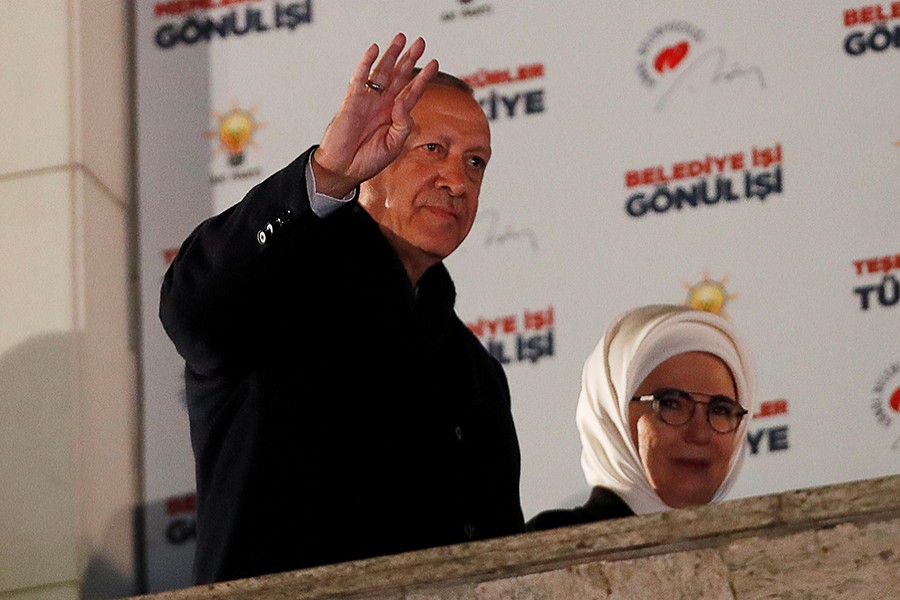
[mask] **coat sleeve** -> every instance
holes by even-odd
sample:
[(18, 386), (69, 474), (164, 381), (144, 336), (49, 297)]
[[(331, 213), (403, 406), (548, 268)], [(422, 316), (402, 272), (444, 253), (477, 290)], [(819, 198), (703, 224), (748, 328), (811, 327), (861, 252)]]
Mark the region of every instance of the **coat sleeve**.
[(176, 257), (166, 272), (160, 294), (159, 315), (165, 330), (191, 369), (200, 375), (211, 375), (219, 370), (246, 364), (267, 327), (275, 326), (273, 315), (267, 310), (278, 287), (272, 283), (283, 279), (290, 268), (289, 240), (308, 235), (322, 222), (311, 210), (306, 186), (305, 168), (314, 147), (306, 151), (290, 164), (253, 188), (240, 203), (200, 224), (183, 243)]

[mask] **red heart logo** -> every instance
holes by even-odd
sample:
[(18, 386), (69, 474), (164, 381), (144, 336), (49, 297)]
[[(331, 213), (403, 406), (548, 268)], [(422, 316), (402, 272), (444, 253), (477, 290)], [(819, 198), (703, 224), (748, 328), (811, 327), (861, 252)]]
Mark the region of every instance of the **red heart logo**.
[(892, 409), (896, 412), (900, 412), (900, 388), (896, 389), (890, 399), (889, 403)]
[(658, 54), (654, 63), (654, 67), (657, 72), (662, 73), (666, 71), (675, 69), (685, 57), (688, 53), (689, 47), (688, 41), (683, 41), (672, 46), (665, 48)]

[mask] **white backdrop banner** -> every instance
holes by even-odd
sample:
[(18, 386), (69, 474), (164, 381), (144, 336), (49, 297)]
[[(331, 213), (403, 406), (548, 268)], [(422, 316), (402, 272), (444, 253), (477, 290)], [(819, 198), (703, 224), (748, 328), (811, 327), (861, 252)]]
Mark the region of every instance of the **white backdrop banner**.
[(614, 316), (636, 304), (685, 302), (726, 316), (746, 335), (758, 359), (760, 407), (748, 430), (749, 456), (732, 496), (738, 497), (900, 473), (900, 115), (900, 1), (858, 6), (838, 0), (740, 3), (464, 0), (358, 2), (351, 0), (138, 0), (136, 12), (141, 293), (143, 314), (145, 564), (149, 592), (190, 584), (195, 480), (183, 394), (183, 365), (156, 317), (161, 278), (178, 245), (201, 220), (239, 201), (248, 190), (321, 138), (359, 58), (373, 40), (384, 46), (397, 31), (427, 39), (426, 57), (469, 82), (491, 123), (494, 153), (482, 192), (479, 216), (467, 241), (447, 262), (459, 290), (458, 313), (507, 369), (522, 452), (522, 498), (526, 519), (543, 509), (581, 504), (587, 497), (574, 418), (582, 363)]

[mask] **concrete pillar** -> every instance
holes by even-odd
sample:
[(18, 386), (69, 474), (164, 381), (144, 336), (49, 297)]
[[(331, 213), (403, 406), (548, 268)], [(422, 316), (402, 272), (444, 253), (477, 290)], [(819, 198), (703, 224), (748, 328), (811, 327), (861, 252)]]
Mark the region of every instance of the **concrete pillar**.
[(0, 112), (4, 136), (0, 155), (0, 427), (0, 600), (62, 599), (121, 596), (136, 591), (131, 514), (137, 499), (137, 393), (131, 307), (129, 253), (131, 225), (128, 3), (99, 0), (1, 0), (0, 5)]

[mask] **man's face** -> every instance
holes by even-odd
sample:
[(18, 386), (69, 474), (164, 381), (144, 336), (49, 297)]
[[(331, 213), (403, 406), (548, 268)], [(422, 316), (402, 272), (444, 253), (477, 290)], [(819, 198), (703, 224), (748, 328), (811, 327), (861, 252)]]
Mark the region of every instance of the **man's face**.
[[(646, 402), (629, 402), (629, 411), (631, 434), (647, 476), (653, 488), (665, 503), (675, 508), (701, 505), (710, 502), (727, 475), (738, 441), (736, 431), (724, 434), (715, 432), (708, 423), (704, 407), (696, 405), (692, 419), (683, 426), (673, 426), (663, 422)], [(644, 379), (634, 395), (652, 394), (657, 389), (671, 387), (711, 395), (722, 395), (735, 398), (736, 390), (730, 371), (724, 362), (716, 356), (701, 352), (690, 352), (673, 356), (659, 365)]]
[(438, 262), (454, 251), (470, 231), (475, 218), (482, 179), (490, 154), (490, 132), (487, 120), (477, 102), (467, 92), (442, 85), (431, 84), (412, 111), (414, 126), (399, 156), (378, 175), (363, 184), (361, 199), (363, 206), (381, 226), (405, 263), (409, 260), (430, 264)]

